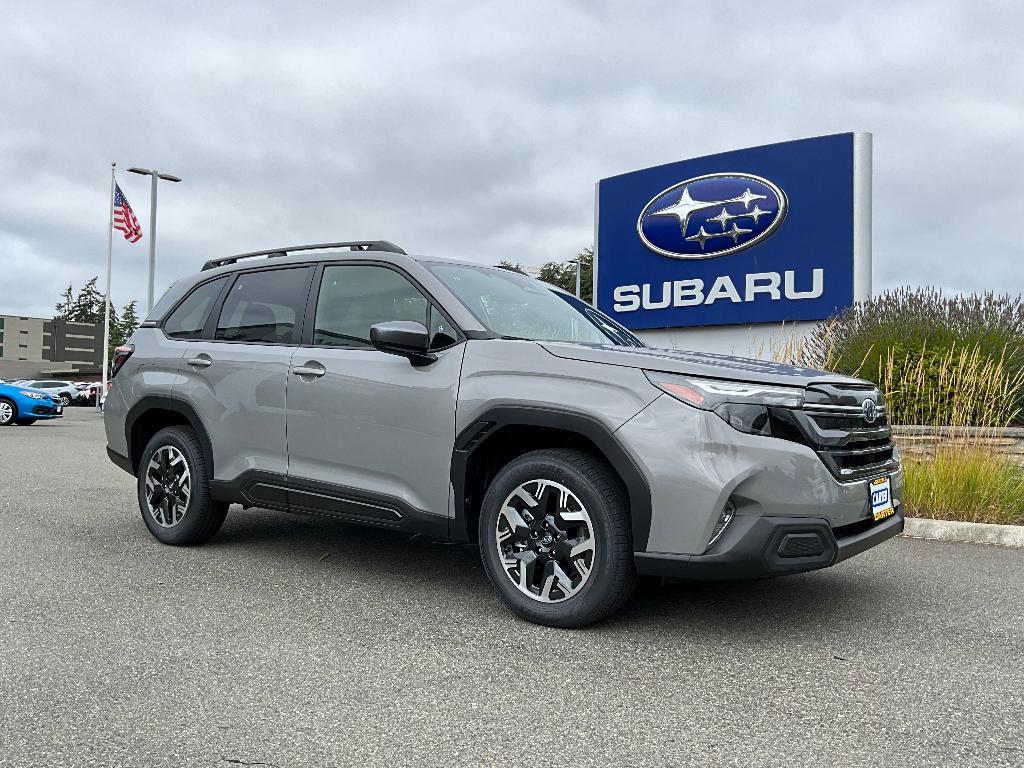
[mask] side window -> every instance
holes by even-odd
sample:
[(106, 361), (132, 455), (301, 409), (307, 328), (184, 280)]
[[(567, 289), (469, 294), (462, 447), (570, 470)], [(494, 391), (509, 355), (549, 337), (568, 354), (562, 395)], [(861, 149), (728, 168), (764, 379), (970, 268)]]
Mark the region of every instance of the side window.
[(223, 303), (215, 335), (216, 340), (285, 344), (297, 344), (300, 329), (296, 326), (306, 302), (309, 267), (259, 271), (240, 274)]
[(228, 277), (221, 277), (198, 287), (173, 311), (164, 324), (164, 331), (170, 338), (187, 339), (195, 339), (200, 338), (215, 301)]
[(401, 274), (385, 267), (358, 265), (337, 265), (324, 268), (317, 304), (313, 335), (313, 344), (327, 346), (370, 347), (369, 330), (373, 324), (397, 320), (415, 321), (429, 327), (427, 314), (428, 304), (423, 295)]

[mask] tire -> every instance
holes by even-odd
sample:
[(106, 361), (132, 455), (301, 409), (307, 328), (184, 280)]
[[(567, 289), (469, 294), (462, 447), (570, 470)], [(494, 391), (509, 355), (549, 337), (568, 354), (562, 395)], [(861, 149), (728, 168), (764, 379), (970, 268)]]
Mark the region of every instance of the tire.
[(59, 397), (60, 402), (63, 408), (68, 408), (71, 404), (71, 399), (69, 395), (65, 393), (61, 393)]
[[(630, 596), (638, 580), (633, 561), (631, 530), (626, 491), (610, 466), (599, 457), (574, 449), (552, 449), (528, 453), (510, 462), (498, 473), (485, 494), (480, 514), (478, 536), (485, 572), (504, 603), (519, 616), (531, 622), (559, 628), (576, 628), (592, 624), (616, 612)], [(509, 506), (519, 516), (514, 528)], [(503, 554), (499, 554), (498, 537), (502, 536)], [(523, 587), (524, 572), (530, 573)], [(528, 525), (529, 533), (520, 524)]]
[[(220, 528), (227, 514), (228, 504), (212, 500), (209, 488), (209, 472), (202, 448), (193, 430), (189, 427), (175, 426), (160, 430), (148, 443), (142, 455), (138, 469), (137, 492), (140, 509), (145, 523), (155, 538), (166, 544), (183, 546), (200, 544), (211, 538)], [(147, 480), (151, 482), (153, 491), (147, 491)], [(187, 480), (187, 494), (183, 491)]]
[(18, 412), (16, 403), (9, 399), (0, 397), (0, 426), (9, 426), (16, 422)]
[(20, 426), (29, 426), (35, 423), (38, 420), (29, 418), (27, 419), (18, 419), (15, 423)]

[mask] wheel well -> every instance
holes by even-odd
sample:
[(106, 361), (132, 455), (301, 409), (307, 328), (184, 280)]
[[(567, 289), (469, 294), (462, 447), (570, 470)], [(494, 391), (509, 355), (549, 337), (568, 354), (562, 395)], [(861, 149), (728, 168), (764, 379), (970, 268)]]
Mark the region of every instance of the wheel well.
[(137, 474), (143, 451), (153, 436), (162, 429), (172, 426), (189, 426), (195, 428), (194, 424), (181, 412), (160, 408), (151, 408), (142, 413), (131, 424), (129, 436), (129, 442), (130, 458), (134, 472)]
[(493, 431), (470, 455), (466, 465), (464, 490), (465, 532), (468, 541), (475, 540), (482, 501), (491, 482), (501, 469), (516, 457), (532, 451), (554, 448), (576, 448), (604, 459), (628, 492), (628, 487), (619, 471), (598, 446), (586, 436), (574, 431), (533, 425), (507, 425)]

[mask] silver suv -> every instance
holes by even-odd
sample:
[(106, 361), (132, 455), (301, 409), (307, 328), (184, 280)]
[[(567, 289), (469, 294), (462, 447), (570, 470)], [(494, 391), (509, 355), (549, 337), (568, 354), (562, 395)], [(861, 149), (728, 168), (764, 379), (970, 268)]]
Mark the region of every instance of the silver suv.
[(863, 380), (756, 360), (647, 348), (630, 332), (569, 294), (509, 270), (409, 254), (384, 241), (295, 247), (218, 259), (172, 286), (126, 345), (117, 350), (105, 416), (109, 458), (138, 478), (138, 500), (145, 523), (161, 543), (198, 545), (218, 532), (230, 503), (317, 515), (479, 545), (486, 572), (504, 603), (526, 620), (561, 627), (585, 626), (614, 612), (627, 600), (639, 574), (696, 579), (750, 579), (831, 566), (901, 532), (903, 477), (878, 389)]

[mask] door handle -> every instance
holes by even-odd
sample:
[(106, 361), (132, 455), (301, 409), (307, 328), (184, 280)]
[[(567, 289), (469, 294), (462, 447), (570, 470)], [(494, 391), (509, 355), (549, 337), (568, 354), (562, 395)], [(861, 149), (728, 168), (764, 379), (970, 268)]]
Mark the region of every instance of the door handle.
[(319, 366), (314, 363), (311, 363), (304, 366), (297, 366), (292, 369), (292, 374), (302, 377), (307, 377), (318, 378), (323, 376), (327, 373), (324, 368)]
[(213, 361), (209, 357), (203, 356), (199, 356), (190, 359), (187, 361), (187, 365), (198, 368), (206, 368), (212, 365)]

